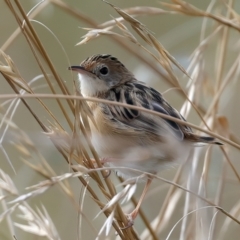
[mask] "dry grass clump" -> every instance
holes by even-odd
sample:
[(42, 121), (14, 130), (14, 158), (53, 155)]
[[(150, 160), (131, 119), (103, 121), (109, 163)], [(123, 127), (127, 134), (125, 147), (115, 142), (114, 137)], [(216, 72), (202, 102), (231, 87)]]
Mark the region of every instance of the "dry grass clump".
[[(60, 0), (41, 1), (27, 14), (18, 0), (4, 0), (12, 17), (19, 26), (3, 44), (0, 51), (1, 60), (0, 67), (2, 78), (10, 87), (9, 92), (0, 95), (1, 107), (0, 135), (2, 160), (7, 162), (11, 169), (0, 167), (0, 199), (1, 205), (0, 224), (5, 224), (5, 230), (0, 232), (10, 238), (22, 239), (20, 229), (28, 233), (48, 239), (63, 239), (61, 232), (50, 213), (51, 209), (47, 203), (34, 203), (35, 200), (54, 190), (54, 185), (58, 187), (68, 201), (61, 208), (73, 208), (78, 217), (73, 228), (75, 232), (69, 229), (64, 230), (71, 239), (173, 239), (172, 235), (177, 239), (217, 239), (236, 238), (240, 223), (239, 213), (240, 207), (238, 185), (240, 181), (240, 164), (236, 161), (240, 148), (239, 134), (231, 125), (232, 119), (224, 110), (227, 104), (237, 111), (235, 99), (227, 96), (226, 92), (238, 93), (237, 80), (240, 76), (239, 67), (239, 54), (229, 57), (229, 42), (238, 50), (239, 44), (234, 34), (239, 34), (239, 16), (231, 0), (216, 6), (212, 0), (206, 12), (182, 0), (173, 0), (169, 3), (161, 3), (165, 9), (149, 6), (140, 6), (123, 9), (105, 1), (104, 8), (111, 7), (117, 15), (102, 23), (97, 23), (91, 18)], [(44, 10), (51, 7), (60, 9), (69, 16), (85, 23), (89, 26), (82, 28), (87, 31), (79, 43), (79, 47), (94, 40), (97, 44), (98, 38), (106, 36), (121, 48), (127, 50), (129, 57), (133, 56), (150, 69), (172, 89), (178, 89), (167, 94), (177, 94), (184, 99), (180, 112), (187, 118), (195, 113), (198, 120), (197, 124), (186, 123), (197, 131), (206, 133), (219, 139), (225, 145), (220, 147), (196, 148), (186, 163), (180, 166), (171, 178), (152, 176), (161, 188), (154, 187), (146, 199), (138, 218), (142, 220), (128, 227), (127, 208), (138, 203), (135, 196), (137, 183), (131, 179), (126, 181), (109, 176), (111, 169), (102, 166), (100, 159), (89, 138), (89, 121), (95, 122), (86, 101), (100, 101), (94, 98), (83, 98), (80, 92), (70, 90), (52, 61), (33, 24), (34, 18)], [(198, 16), (203, 18), (200, 41), (192, 55), (187, 70), (175, 59), (151, 31), (151, 26), (146, 26), (136, 18), (141, 16), (168, 15), (173, 18), (179, 14), (191, 15), (190, 21)], [(24, 40), (33, 56), (35, 65), (39, 68), (41, 73), (31, 80), (27, 79), (20, 73), (25, 70), (18, 67), (7, 53), (20, 35), (24, 36)], [(15, 165), (20, 160), (20, 166), (28, 166), (28, 170), (36, 173), (41, 177), (37, 181), (24, 186), (24, 190), (19, 189), (13, 175), (18, 176), (19, 172)], [(27, 123), (31, 121), (37, 124), (39, 137), (47, 144), (42, 146), (37, 144), (28, 132), (19, 126), (22, 115), (17, 110), (22, 105), (31, 117), (23, 120)], [(50, 147), (59, 159), (65, 159), (67, 168), (60, 171), (54, 168), (44, 148)], [(210, 53), (215, 57), (211, 73), (207, 67), (213, 59), (208, 59), (208, 50), (216, 46)], [(148, 110), (141, 110), (173, 120), (168, 116)], [(80, 197), (76, 195), (76, 190), (72, 186), (73, 180), (80, 190)], [(56, 212), (56, 216), (66, 223), (70, 221)], [(98, 211), (92, 220), (92, 211), (97, 207)], [(12, 152), (17, 152), (17, 156), (12, 157)], [(5, 142), (13, 143), (9, 146), (5, 146)], [(234, 192), (229, 191), (228, 184)], [(110, 104), (121, 104), (104, 101)], [(44, 80), (38, 84), (39, 78)], [(14, 115), (20, 115), (15, 120)], [(55, 199), (56, 204), (61, 200)], [(231, 203), (228, 201), (231, 194)]]

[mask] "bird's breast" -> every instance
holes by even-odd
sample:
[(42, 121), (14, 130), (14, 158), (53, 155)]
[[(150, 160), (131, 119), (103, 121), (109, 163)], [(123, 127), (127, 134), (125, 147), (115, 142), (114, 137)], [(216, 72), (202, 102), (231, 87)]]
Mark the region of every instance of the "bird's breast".
[(116, 124), (112, 122), (110, 116), (103, 112), (103, 110), (100, 104), (91, 104), (90, 107), (92, 111), (95, 120), (95, 124), (90, 120), (91, 137), (92, 143), (98, 153), (101, 157), (120, 157), (124, 154), (126, 154), (124, 151), (136, 145), (138, 140), (135, 136), (130, 136), (126, 134), (126, 132), (117, 129)]

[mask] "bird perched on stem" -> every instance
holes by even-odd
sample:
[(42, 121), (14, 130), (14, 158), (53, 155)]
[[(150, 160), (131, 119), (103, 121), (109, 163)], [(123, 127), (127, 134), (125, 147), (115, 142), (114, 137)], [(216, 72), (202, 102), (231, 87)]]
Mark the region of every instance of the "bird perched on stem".
[[(92, 143), (101, 158), (111, 166), (116, 167), (117, 173), (125, 179), (138, 176), (140, 173), (130, 169), (136, 169), (148, 173), (155, 174), (166, 166), (170, 166), (182, 159), (186, 159), (193, 145), (197, 143), (215, 144), (222, 145), (212, 137), (200, 136), (193, 133), (191, 128), (183, 124), (141, 111), (141, 110), (132, 109), (127, 106), (120, 106), (98, 102), (88, 102), (93, 114), (95, 121), (94, 125), (90, 120), (91, 135)], [(68, 69), (78, 72), (79, 77), (77, 87), (84, 97), (94, 97), (143, 108), (174, 117), (174, 118), (186, 121), (181, 114), (168, 103), (159, 92), (152, 88), (137, 80), (131, 72), (116, 58), (107, 54), (100, 54), (89, 57), (78, 66), (72, 66)], [(135, 219), (137, 215), (142, 201), (151, 182), (151, 178), (146, 178), (147, 182), (138, 204), (134, 211), (130, 214), (131, 219)], [(117, 169), (117, 167), (128, 167), (129, 169)]]

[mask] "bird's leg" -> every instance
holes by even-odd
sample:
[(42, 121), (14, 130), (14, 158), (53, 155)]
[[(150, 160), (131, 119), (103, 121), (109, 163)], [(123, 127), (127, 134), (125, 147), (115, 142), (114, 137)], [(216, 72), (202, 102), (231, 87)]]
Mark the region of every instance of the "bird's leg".
[(133, 220), (137, 217), (139, 210), (145, 196), (152, 181), (151, 177), (150, 179), (149, 177), (145, 186), (141, 196), (137, 205), (130, 215), (131, 216)]
[(137, 216), (141, 205), (146, 194), (152, 181), (152, 178), (148, 178), (147, 182), (142, 193), (138, 203), (134, 210), (128, 215), (129, 221), (128, 226), (125, 228), (131, 227), (133, 224), (133, 222)]

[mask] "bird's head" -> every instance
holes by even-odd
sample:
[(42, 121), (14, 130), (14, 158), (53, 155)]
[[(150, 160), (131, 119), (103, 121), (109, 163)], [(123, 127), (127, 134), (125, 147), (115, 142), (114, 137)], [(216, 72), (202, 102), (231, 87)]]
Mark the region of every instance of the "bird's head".
[(79, 84), (77, 84), (77, 88), (82, 88), (76, 90), (80, 90), (83, 96), (93, 97), (106, 92), (115, 87), (125, 83), (134, 79), (133, 74), (116, 58), (110, 55), (106, 54), (100, 54), (89, 57), (85, 60), (78, 66), (72, 66), (68, 69), (78, 72), (79, 78)]

